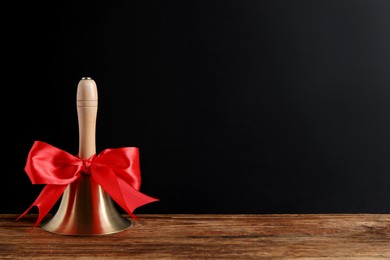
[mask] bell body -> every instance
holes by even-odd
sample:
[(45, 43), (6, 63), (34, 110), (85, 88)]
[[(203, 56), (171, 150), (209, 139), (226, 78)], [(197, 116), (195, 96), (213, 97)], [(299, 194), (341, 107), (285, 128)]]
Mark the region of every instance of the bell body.
[[(83, 174), (79, 179), (68, 186), (62, 195), (61, 201), (58, 209), (54, 216), (41, 226), (44, 230), (58, 234), (69, 235), (99, 235), (115, 233), (122, 231), (133, 225), (132, 221), (122, 216), (118, 211), (110, 196), (104, 191), (100, 185), (93, 181), (91, 175)], [(88, 159), (96, 153), (95, 142), (95, 135), (97, 108), (97, 88), (95, 82), (90, 78), (82, 78), (79, 82), (77, 89), (77, 108), (79, 128), (79, 151), (78, 156), (82, 159)]]
[(132, 225), (131, 220), (123, 217), (118, 211), (114, 203), (107, 193), (88, 175), (84, 175), (73, 183), (69, 185), (64, 192), (58, 209), (55, 215), (48, 221), (41, 226), (44, 229), (54, 233), (66, 235), (98, 235), (115, 233), (126, 229)]

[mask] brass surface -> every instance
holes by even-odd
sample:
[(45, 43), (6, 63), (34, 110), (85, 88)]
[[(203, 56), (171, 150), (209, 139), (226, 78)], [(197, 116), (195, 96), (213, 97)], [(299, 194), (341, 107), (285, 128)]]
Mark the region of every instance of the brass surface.
[(82, 175), (78, 180), (68, 186), (62, 196), (61, 202), (55, 215), (49, 220), (41, 226), (44, 230), (55, 233), (65, 235), (76, 235), (80, 236), (87, 235), (99, 235), (115, 233), (122, 231), (132, 226), (132, 221), (122, 216), (118, 211), (114, 203), (108, 194), (88, 175)]

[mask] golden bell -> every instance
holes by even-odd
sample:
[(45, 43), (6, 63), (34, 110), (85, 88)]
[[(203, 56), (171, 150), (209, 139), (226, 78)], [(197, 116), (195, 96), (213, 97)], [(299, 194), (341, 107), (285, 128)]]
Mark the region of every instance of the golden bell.
[[(110, 196), (88, 175), (83, 175), (78, 179), (69, 185), (62, 195), (61, 201), (58, 209), (51, 219), (40, 226), (45, 230), (54, 233), (65, 235), (75, 235), (79, 236), (100, 235), (115, 233), (122, 231), (132, 226), (133, 222), (129, 219), (124, 217), (120, 214)], [(96, 153), (95, 140), (96, 119), (98, 98), (96, 84), (94, 80), (88, 77), (83, 77), (79, 82), (77, 88), (77, 110), (79, 129), (79, 151), (78, 156), (82, 159), (87, 159)]]
[(115, 233), (126, 229), (132, 225), (131, 221), (119, 214), (112, 200), (106, 192), (89, 176), (83, 176), (76, 181), (68, 186), (64, 192), (58, 209), (55, 215), (40, 227), (50, 232), (66, 235), (99, 235)]

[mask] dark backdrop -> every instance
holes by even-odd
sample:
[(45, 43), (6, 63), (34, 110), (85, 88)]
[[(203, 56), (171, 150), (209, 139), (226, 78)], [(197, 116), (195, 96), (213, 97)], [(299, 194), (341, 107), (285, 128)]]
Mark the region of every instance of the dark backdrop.
[(136, 209), (135, 213), (378, 213), (390, 213), (390, 1), (381, 0), (293, 0), (239, 1), (227, 0), (177, 1), (67, 1), (52, 3), (14, 3), (5, 12), (11, 15), (3, 24), (3, 64), (3, 160), (1, 213), (22, 213), (35, 199), (43, 187), (32, 184), (23, 170), (29, 150), (35, 140), (44, 141), (74, 154), (78, 152), (78, 129), (75, 103), (76, 87), (81, 77), (90, 76), (96, 81), (99, 93), (99, 105), (96, 135), (97, 153), (106, 148), (135, 146), (140, 148), (142, 180), (141, 191), (161, 200)]

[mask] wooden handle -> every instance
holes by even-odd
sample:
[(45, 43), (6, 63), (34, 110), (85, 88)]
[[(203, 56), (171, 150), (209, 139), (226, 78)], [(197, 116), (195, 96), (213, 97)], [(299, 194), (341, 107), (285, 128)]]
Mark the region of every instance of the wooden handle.
[(96, 122), (98, 102), (98, 97), (97, 88), (96, 84), (94, 80), (88, 77), (83, 77), (79, 82), (77, 88), (77, 109), (79, 132), (79, 151), (78, 156), (82, 159), (87, 159), (96, 153), (96, 144), (95, 140), (96, 134)]

